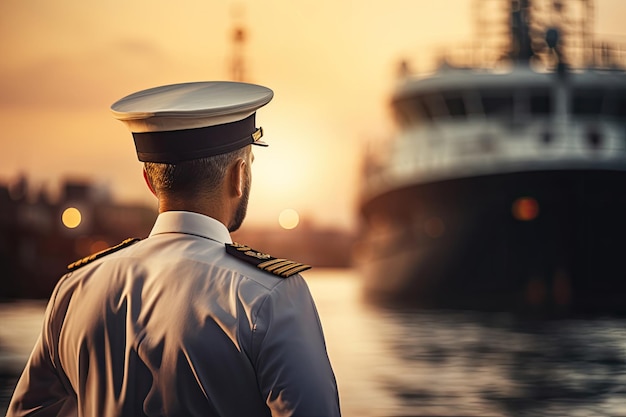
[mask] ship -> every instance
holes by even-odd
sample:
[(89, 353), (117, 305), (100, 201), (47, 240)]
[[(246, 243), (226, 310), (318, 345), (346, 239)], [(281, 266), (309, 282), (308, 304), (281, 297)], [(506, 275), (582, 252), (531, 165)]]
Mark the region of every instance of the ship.
[(367, 300), (386, 305), (421, 308), (589, 313), (626, 313), (626, 76), (623, 49), (612, 43), (596, 40), (592, 30), (593, 2), (589, 0), (554, 1), (499, 0), (508, 34), (503, 50), (487, 49), (495, 59), (464, 58), (469, 64), (446, 58), (435, 72), (424, 76), (412, 75), (403, 63), (403, 76), (391, 94), (390, 105), (398, 131), (388, 143), (365, 158), (359, 204), (359, 236), (355, 259), (363, 278), (363, 294)]

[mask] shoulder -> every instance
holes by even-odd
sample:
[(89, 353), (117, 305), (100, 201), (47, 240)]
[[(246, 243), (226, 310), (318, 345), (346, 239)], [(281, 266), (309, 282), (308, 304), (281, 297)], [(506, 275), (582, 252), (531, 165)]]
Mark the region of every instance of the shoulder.
[(287, 259), (274, 257), (270, 255), (256, 250), (246, 245), (235, 243), (230, 244), (226, 243), (226, 252), (239, 260), (255, 267), (258, 269), (282, 278), (287, 278), (311, 268), (309, 265)]
[(129, 238), (116, 245), (85, 257), (72, 263), (67, 266), (68, 272), (74, 271), (96, 260), (125, 248), (134, 244), (141, 240), (137, 238)]

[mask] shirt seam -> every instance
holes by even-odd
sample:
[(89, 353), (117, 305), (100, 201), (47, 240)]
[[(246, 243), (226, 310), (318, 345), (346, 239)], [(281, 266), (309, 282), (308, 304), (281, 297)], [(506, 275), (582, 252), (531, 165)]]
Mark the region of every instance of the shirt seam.
[(270, 299), (274, 290), (284, 283), (284, 281), (279, 282), (277, 285), (272, 288), (266, 289), (268, 288), (264, 286), (244, 275), (240, 275), (245, 279), (249, 279), (257, 285), (268, 290), (264, 298), (258, 307), (256, 317), (254, 317), (253, 326), (252, 328), (250, 345), (255, 349), (254, 355), (255, 365), (258, 361), (258, 356), (260, 352), (256, 349), (254, 342), (255, 335), (257, 334), (257, 323), (261, 314), (261, 312), (268, 299)]

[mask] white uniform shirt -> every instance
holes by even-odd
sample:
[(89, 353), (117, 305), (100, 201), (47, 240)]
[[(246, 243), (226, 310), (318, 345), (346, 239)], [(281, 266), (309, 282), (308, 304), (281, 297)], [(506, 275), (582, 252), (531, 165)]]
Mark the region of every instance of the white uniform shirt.
[(282, 279), (226, 254), (225, 243), (232, 242), (224, 225), (209, 217), (189, 212), (166, 212), (160, 214), (148, 238), (96, 260), (64, 276), (57, 285), (48, 304), (42, 333), (18, 383), (9, 407), (8, 416), (223, 416), (244, 417), (267, 416), (340, 416), (336, 382), (327, 355), (324, 338), (315, 305), (305, 282), (300, 275)]

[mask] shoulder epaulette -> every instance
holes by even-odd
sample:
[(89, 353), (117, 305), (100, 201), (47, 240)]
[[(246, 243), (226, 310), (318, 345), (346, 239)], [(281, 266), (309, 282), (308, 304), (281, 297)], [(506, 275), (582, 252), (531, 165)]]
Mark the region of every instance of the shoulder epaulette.
[(88, 256), (72, 263), (68, 265), (68, 271), (73, 271), (95, 260), (103, 257), (124, 248), (129, 246), (141, 240), (137, 238), (129, 238), (114, 246)]
[(254, 265), (262, 270), (269, 272), (280, 277), (286, 278), (311, 268), (312, 266), (285, 259), (276, 258), (264, 253), (259, 252), (245, 245), (234, 243), (230, 244), (226, 243), (226, 252), (236, 257), (239, 259)]

